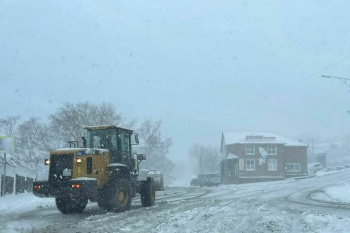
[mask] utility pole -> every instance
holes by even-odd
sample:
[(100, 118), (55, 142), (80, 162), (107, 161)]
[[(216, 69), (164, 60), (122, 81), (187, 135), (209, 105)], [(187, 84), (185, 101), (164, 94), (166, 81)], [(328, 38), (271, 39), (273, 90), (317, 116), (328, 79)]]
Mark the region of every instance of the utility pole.
[(312, 140), (312, 155), (315, 163), (316, 162), (315, 158), (316, 160), (315, 156), (314, 151), (314, 146), (313, 137)]
[(350, 88), (350, 84), (347, 82), (350, 82), (350, 79), (346, 78), (339, 77), (327, 75), (323, 75), (320, 77), (327, 78), (332, 78), (337, 79), (345, 84)]
[(200, 169), (202, 174), (203, 172), (202, 166), (203, 168), (202, 163), (202, 147), (201, 145), (200, 158)]
[(5, 197), (6, 177), (6, 168), (7, 164), (6, 157), (6, 153), (14, 154), (15, 144), (15, 138), (13, 137), (4, 136), (0, 136), (0, 152), (4, 153), (4, 161), (3, 170), (4, 175), (3, 176), (2, 189), (3, 197)]
[(5, 193), (6, 179), (6, 153), (4, 153), (4, 174), (3, 178), (4, 176), (3, 180), (2, 189), (3, 197), (5, 197)]

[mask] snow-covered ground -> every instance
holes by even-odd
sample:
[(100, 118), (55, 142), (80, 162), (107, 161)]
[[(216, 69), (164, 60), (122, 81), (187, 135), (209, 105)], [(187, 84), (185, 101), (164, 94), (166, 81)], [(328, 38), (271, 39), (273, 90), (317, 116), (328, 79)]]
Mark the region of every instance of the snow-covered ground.
[(22, 194), (12, 195), (7, 195), (4, 197), (0, 197), (0, 213), (4, 214), (17, 213), (32, 211), (32, 210), (44, 208), (51, 206), (55, 206), (55, 200), (51, 198), (40, 198), (36, 197), (31, 193), (20, 193)]
[(90, 203), (83, 213), (71, 215), (63, 215), (55, 207), (54, 198), (38, 198), (29, 193), (10, 195), (0, 199), (0, 232), (118, 232), (152, 232), (157, 233), (180, 232), (288, 232), (349, 232), (350, 226), (350, 186), (347, 182), (350, 178), (350, 170), (343, 170), (316, 174), (317, 176), (302, 180), (288, 179), (283, 181), (256, 183), (237, 185), (222, 185), (218, 187), (172, 187), (164, 192), (157, 192), (157, 205), (147, 208), (142, 208), (139, 199), (133, 200), (133, 208), (129, 211), (122, 213), (108, 213), (101, 211), (95, 203)]

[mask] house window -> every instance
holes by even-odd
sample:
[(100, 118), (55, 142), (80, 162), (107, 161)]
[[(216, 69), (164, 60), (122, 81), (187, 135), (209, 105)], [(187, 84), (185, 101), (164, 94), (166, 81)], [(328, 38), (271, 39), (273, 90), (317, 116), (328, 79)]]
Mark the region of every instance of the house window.
[(277, 169), (277, 159), (268, 159), (268, 170), (276, 171)]
[(267, 153), (270, 155), (277, 155), (277, 145), (267, 145)]
[(246, 170), (255, 170), (255, 160), (253, 159), (247, 159), (246, 162)]
[(300, 172), (300, 163), (286, 163), (285, 167), (287, 172)]
[(246, 155), (255, 155), (255, 145), (253, 144), (247, 144), (246, 143), (245, 148)]

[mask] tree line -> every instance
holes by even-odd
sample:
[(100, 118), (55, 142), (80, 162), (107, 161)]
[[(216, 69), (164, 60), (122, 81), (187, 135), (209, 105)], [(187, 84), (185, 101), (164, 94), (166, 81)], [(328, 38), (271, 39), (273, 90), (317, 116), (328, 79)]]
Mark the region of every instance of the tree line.
[(196, 174), (203, 173), (208, 173), (219, 172), (220, 166), (220, 154), (218, 149), (214, 147), (210, 146), (206, 146), (199, 143), (196, 143), (192, 145), (192, 146), (189, 150), (188, 154), (190, 158), (194, 160), (194, 166), (193, 168)]
[(0, 135), (16, 137), (16, 145), (15, 152), (12, 157), (17, 163), (24, 164), (28, 167), (38, 170), (42, 169), (44, 159), (48, 157), (51, 150), (66, 146), (68, 141), (81, 141), (81, 137), (85, 135), (84, 126), (105, 125), (115, 125), (126, 128), (134, 129), (139, 133), (140, 145), (136, 147), (136, 152), (146, 154), (147, 158), (146, 162), (147, 168), (156, 170), (167, 171), (171, 170), (174, 165), (172, 161), (166, 157), (172, 145), (172, 139), (164, 136), (161, 131), (162, 120), (145, 119), (137, 128), (137, 119), (126, 119), (122, 113), (118, 112), (115, 106), (109, 103), (95, 104), (85, 102), (76, 104), (66, 103), (59, 107), (56, 112), (48, 116), (48, 121), (44, 122), (39, 117), (32, 117), (26, 120), (22, 120), (20, 116), (10, 116), (0, 119)]

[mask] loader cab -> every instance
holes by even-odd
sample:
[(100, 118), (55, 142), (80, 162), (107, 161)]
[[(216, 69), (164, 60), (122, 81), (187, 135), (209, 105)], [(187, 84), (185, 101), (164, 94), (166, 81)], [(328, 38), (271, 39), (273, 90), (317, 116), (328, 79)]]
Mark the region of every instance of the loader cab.
[(115, 163), (119, 163), (127, 165), (131, 171), (135, 169), (135, 164), (132, 152), (132, 145), (138, 144), (138, 139), (137, 134), (133, 134), (133, 130), (125, 129), (120, 127), (114, 126), (90, 126), (84, 128), (87, 130), (86, 143), (87, 148), (98, 149), (108, 149), (110, 153), (109, 162), (110, 164)]

